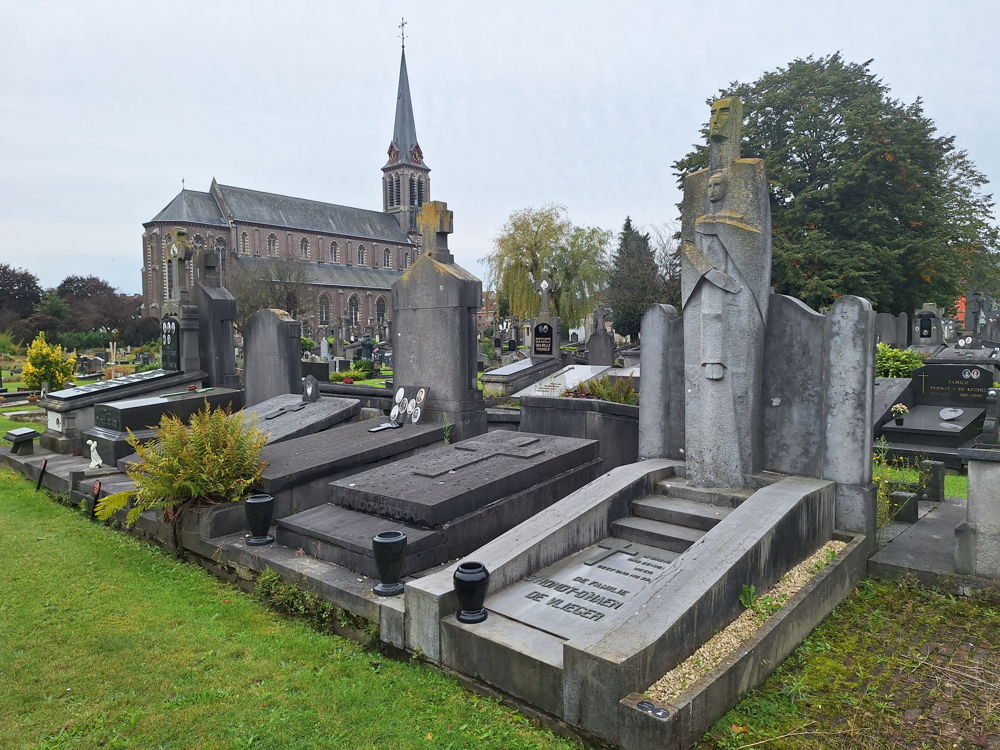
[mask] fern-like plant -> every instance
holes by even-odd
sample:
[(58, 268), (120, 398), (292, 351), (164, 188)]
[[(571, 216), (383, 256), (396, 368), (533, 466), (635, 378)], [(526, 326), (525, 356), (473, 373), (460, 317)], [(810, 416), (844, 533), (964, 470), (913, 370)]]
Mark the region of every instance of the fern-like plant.
[(143, 511), (158, 508), (166, 509), (168, 517), (173, 517), (186, 506), (239, 501), (244, 498), (253, 484), (259, 480), (266, 463), (259, 459), (267, 436), (250, 422), (243, 412), (232, 412), (227, 409), (212, 409), (207, 405), (190, 417), (188, 425), (174, 415), (163, 415), (151, 442), (143, 444), (129, 431), (128, 441), (140, 459), (127, 469), (127, 475), (135, 482), (136, 490), (110, 495), (98, 501), (94, 513), (100, 520), (106, 520), (132, 503), (126, 517), (126, 525), (132, 526)]
[(610, 379), (604, 375), (603, 377), (587, 381), (565, 391), (561, 395), (565, 397), (594, 399), (630, 405), (637, 405), (639, 401), (639, 395), (632, 384), (632, 377)]

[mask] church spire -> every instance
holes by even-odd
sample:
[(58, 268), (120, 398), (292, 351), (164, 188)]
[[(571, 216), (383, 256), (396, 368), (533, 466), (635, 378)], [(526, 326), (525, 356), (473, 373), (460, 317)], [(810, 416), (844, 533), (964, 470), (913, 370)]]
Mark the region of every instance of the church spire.
[(405, 48), (401, 53), (401, 58), (393, 137), (388, 152), (389, 158), (386, 167), (398, 164), (409, 164), (423, 166), (423, 156), (417, 140), (407, 72), (405, 53)]
[[(410, 93), (404, 46), (401, 56), (393, 135), (388, 151), (388, 160), (383, 167), (383, 203), (385, 212), (396, 214), (401, 226), (407, 233), (418, 236), (415, 219), (417, 211), (422, 204), (430, 200), (429, 169), (425, 164), (423, 154), (417, 140)], [(405, 32), (405, 20), (400, 25), (401, 31)], [(405, 46), (405, 33), (401, 35)]]

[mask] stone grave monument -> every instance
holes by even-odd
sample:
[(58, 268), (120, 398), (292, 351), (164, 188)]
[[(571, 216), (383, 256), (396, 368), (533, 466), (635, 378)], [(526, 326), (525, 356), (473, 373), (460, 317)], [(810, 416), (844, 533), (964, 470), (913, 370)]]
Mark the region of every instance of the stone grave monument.
[(153, 428), (158, 425), (162, 415), (169, 414), (184, 420), (205, 407), (239, 410), (242, 406), (242, 392), (226, 388), (202, 388), (180, 391), (175, 393), (120, 400), (95, 405), (95, 425), (83, 433), (85, 438), (96, 441), (96, 449), (103, 463), (110, 466), (116, 466), (119, 459), (132, 454), (133, 450), (126, 440), (130, 431), (141, 441), (145, 442), (154, 438)]
[(254, 405), (246, 410), (261, 430), (268, 434), (267, 445), (273, 444), (323, 431), (341, 422), (354, 418), (360, 413), (361, 405), (357, 399), (320, 396), (318, 380), (309, 374), (304, 380), (302, 395), (287, 393), (278, 395)]
[[(682, 292), (686, 307), (681, 320), (668, 305), (655, 305), (643, 318), (640, 442), (646, 460), (620, 466), (471, 553), (491, 574), (486, 621), (472, 625), (457, 619), (451, 580), (456, 564), (405, 584), (407, 646), (451, 668), (485, 682), (612, 743), (628, 745), (628, 736), (642, 721), (631, 700), (740, 613), (739, 593), (745, 585), (763, 591), (840, 529), (861, 550), (874, 523), (874, 497), (870, 481), (874, 314), (866, 300), (843, 296), (825, 317), (790, 298), (769, 294), (771, 232), (766, 178), (761, 160), (739, 157), (740, 102), (726, 97), (712, 106), (709, 168), (686, 177), (682, 237)], [(683, 715), (670, 731), (685, 732), (692, 722), (713, 720), (704, 712)], [(851, 588), (824, 599), (822, 616)], [(672, 717), (676, 708), (663, 708), (657, 716)], [(859, 577), (860, 567), (843, 575)]]
[(983, 426), (988, 391), (994, 382), (994, 370), (992, 366), (968, 362), (963, 364), (931, 363), (911, 373), (913, 402), (908, 414), (902, 416), (902, 425), (889, 422), (882, 426), (882, 435), (886, 438), (889, 451), (896, 455), (918, 456), (944, 462), (950, 468), (962, 468), (961, 449), (972, 448)]
[(234, 323), (237, 312), (237, 305), (234, 297), (221, 283), (219, 268), (219, 251), (214, 248), (204, 247), (195, 254), (195, 300), (198, 318), (198, 348), (200, 367), (206, 374), (206, 384), (215, 387), (240, 388), (240, 383), (236, 371), (234, 336)]
[(598, 307), (593, 314), (593, 325), (594, 331), (587, 341), (588, 357), (588, 364), (595, 365), (613, 366), (615, 355), (615, 344), (614, 337), (606, 330), (605, 321), (607, 313), (604, 308)]
[(477, 386), (477, 361), (476, 316), (481, 300), (481, 282), (467, 271), (456, 265), (447, 245), (447, 236), (454, 230), (452, 213), (444, 202), (432, 201), (421, 206), (417, 219), (425, 250), (392, 287), (393, 323), (393, 382), (395, 386), (433, 385), (432, 394), (425, 409), (424, 421), (447, 422), (453, 424), (452, 440), (460, 440), (484, 433), (486, 429), (486, 416), (483, 398)]
[(560, 320), (552, 316), (550, 299), (551, 291), (555, 289), (550, 279), (544, 277), (539, 286), (540, 308), (531, 328), (532, 358), (558, 358), (560, 354)]
[(301, 393), (301, 324), (284, 311), (275, 309), (263, 309), (251, 316), (247, 322), (245, 336), (245, 360), (246, 404), (249, 408), (278, 395)]

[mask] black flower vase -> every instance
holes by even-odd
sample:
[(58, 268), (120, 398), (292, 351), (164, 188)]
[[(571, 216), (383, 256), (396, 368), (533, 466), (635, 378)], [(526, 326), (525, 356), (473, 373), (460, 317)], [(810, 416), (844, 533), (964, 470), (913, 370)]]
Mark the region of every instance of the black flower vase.
[(453, 576), (453, 584), (459, 602), (460, 610), (457, 615), (457, 621), (470, 624), (479, 623), (488, 618), (484, 605), (489, 583), (490, 574), (482, 563), (474, 562), (464, 562), (459, 564)]
[(387, 531), (376, 534), (372, 540), (374, 558), (380, 581), (373, 588), (374, 593), (380, 596), (396, 596), (403, 593), (404, 585), (399, 579), (402, 568), (407, 540), (406, 535), (400, 531)]
[(261, 546), (273, 543), (275, 538), (269, 532), (274, 512), (274, 498), (267, 494), (252, 494), (245, 502), (245, 510), (247, 522), (252, 535), (246, 539), (246, 544), (252, 546)]
[(895, 417), (894, 419), (895, 423), (897, 426), (901, 426), (905, 423), (903, 417)]

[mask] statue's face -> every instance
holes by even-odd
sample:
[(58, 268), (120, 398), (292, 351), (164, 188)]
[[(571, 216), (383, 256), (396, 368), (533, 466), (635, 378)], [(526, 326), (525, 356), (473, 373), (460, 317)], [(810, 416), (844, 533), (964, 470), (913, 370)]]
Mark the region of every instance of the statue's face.
[(708, 184), (708, 197), (710, 202), (714, 203), (718, 203), (725, 197), (727, 190), (727, 182), (725, 176), (720, 172), (716, 172), (709, 177)]
[(711, 108), (711, 114), (709, 126), (709, 137), (714, 139), (717, 138), (722, 138), (726, 136), (726, 126), (729, 120), (731, 112), (731, 98), (727, 97), (719, 100), (714, 103)]

